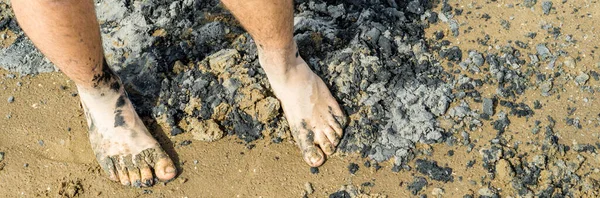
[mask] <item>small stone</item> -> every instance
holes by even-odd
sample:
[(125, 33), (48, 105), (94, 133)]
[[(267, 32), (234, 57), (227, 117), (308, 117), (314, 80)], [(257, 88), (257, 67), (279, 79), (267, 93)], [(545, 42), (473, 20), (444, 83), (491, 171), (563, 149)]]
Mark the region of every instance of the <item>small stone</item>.
[(307, 194), (311, 194), (315, 191), (314, 190), (311, 183), (309, 182), (308, 182), (304, 184), (306, 194), (307, 192)]
[(478, 194), (482, 196), (490, 197), (494, 197), (495, 193), (489, 188), (485, 187), (486, 188), (482, 188), (478, 190)]
[(10, 103), (13, 103), (15, 99), (14, 96), (9, 96), (7, 100), (9, 104)]
[(311, 174), (318, 174), (319, 172), (319, 171), (318, 167), (311, 167), (310, 170)]
[(0, 161), (1, 163), (4, 159), (5, 153), (4, 152), (0, 152)]
[(506, 20), (502, 19), (500, 21), (501, 26), (506, 30), (510, 30), (510, 22)]
[(493, 100), (490, 98), (484, 98), (483, 101), (482, 105), (483, 113), (487, 114), (490, 118), (491, 117), (494, 115), (494, 109)]
[(189, 180), (186, 178), (180, 178), (178, 179), (180, 184), (183, 184), (187, 182)]
[(575, 68), (576, 66), (576, 60), (571, 57), (567, 57), (563, 62), (564, 65), (570, 68)]
[(583, 72), (581, 73), (580, 74), (580, 75), (575, 78), (575, 83), (578, 85), (584, 85), (589, 79), (590, 78), (589, 75)]
[(354, 163), (350, 163), (347, 168), (348, 168), (348, 169), (351, 174), (355, 174), (359, 169), (359, 166), (358, 165)]
[(42, 140), (38, 140), (38, 144), (41, 146), (44, 146), (44, 141)]
[(540, 85), (541, 95), (544, 96), (548, 96), (550, 95), (549, 91), (550, 92), (553, 86), (553, 85), (552, 81), (547, 81), (545, 82)]
[(211, 142), (221, 139), (224, 135), (224, 133), (221, 129), (219, 125), (213, 120), (197, 121), (199, 120), (195, 118), (194, 118), (187, 119), (189, 123), (187, 131), (191, 131), (192, 134), (194, 139), (202, 141)]
[(26, 168), (30, 165), (27, 163), (26, 163), (22, 166)]
[(549, 14), (552, 8), (553, 4), (551, 1), (545, 1), (543, 2), (542, 3), (542, 9), (544, 14), (547, 15)]
[(510, 162), (504, 159), (500, 159), (496, 164), (496, 168), (495, 166), (496, 172), (497, 174), (496, 175), (498, 180), (506, 184), (508, 184), (512, 181), (514, 176), (514, 172)]
[(444, 195), (444, 190), (440, 188), (434, 188), (431, 193), (431, 194), (435, 196), (440, 197)]
[(541, 60), (545, 60), (552, 56), (551, 52), (550, 51), (544, 44), (539, 44), (536, 46), (536, 50), (538, 55), (541, 59)]
[(530, 8), (534, 6), (537, 2), (537, 0), (524, 0), (523, 5), (528, 8)]
[(279, 115), (280, 104), (278, 100), (276, 98), (272, 97), (268, 97), (262, 100), (261, 100), (256, 103), (256, 109), (258, 116), (258, 120), (262, 122), (267, 123), (271, 120)]
[(197, 160), (193, 160), (194, 165), (195, 164), (198, 164), (200, 162)]
[(237, 60), (240, 59), (240, 55), (237, 50), (233, 49), (224, 49), (222, 50), (217, 52), (213, 54), (208, 57), (209, 61), (210, 68), (219, 73), (223, 73), (226, 69), (230, 68), (237, 63)]
[(475, 51), (471, 51), (470, 53), (469, 51), (469, 58), (471, 59), (472, 63), (476, 65), (478, 67), (482, 66), (484, 64), (485, 60), (482, 54), (479, 53)]

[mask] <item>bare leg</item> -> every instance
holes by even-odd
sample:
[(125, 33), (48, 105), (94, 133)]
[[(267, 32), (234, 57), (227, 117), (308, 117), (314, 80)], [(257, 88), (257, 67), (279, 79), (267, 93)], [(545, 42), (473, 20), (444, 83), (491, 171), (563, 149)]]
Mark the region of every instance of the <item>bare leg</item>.
[(155, 169), (154, 173), (160, 180), (168, 180), (176, 176), (176, 171), (171, 161), (154, 138), (150, 134), (135, 111), (117, 75), (112, 72), (104, 60), (99, 27), (94, 10), (93, 0), (12, 0), (12, 5), (20, 25), (27, 35), (41, 52), (46, 56), (70, 78), (76, 83), (88, 122), (90, 142), (92, 147), (101, 166), (112, 180), (119, 181), (124, 185), (141, 186), (150, 186), (153, 182), (153, 175), (151, 167)]
[(303, 59), (299, 56), (297, 46), (293, 38), (293, 0), (288, 0), (221, 0), (232, 12), (254, 39), (258, 45), (259, 59), (261, 65), (265, 71), (275, 94), (282, 103), (282, 106), (294, 137), (303, 154), (305, 161), (312, 166), (320, 166), (325, 160), (323, 153), (328, 155), (333, 154), (343, 132), (342, 128), (346, 119), (339, 106), (322, 80), (311, 70)]

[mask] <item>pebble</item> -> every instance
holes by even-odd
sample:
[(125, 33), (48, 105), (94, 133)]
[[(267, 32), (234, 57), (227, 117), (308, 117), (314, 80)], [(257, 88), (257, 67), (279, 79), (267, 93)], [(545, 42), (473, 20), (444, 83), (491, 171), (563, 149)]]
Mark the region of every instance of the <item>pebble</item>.
[(576, 67), (576, 63), (575, 59), (572, 58), (572, 57), (569, 57), (565, 58), (565, 59), (563, 63), (564, 65), (570, 68), (574, 68)]
[(550, 1), (545, 1), (543, 2), (542, 3), (542, 9), (544, 14), (547, 15), (549, 14), (553, 5), (554, 4)]
[(524, 0), (523, 5), (528, 8), (530, 8), (534, 6), (537, 2), (537, 0)]
[(351, 174), (355, 174), (359, 169), (359, 166), (358, 165), (354, 163), (350, 163), (347, 168), (348, 168), (348, 169)]
[(494, 197), (495, 193), (489, 188), (485, 187), (486, 188), (482, 188), (478, 190), (478, 194), (482, 196), (490, 197)]
[(434, 188), (431, 193), (433, 195), (439, 197), (443, 196), (445, 192), (444, 191), (443, 189), (439, 188)]
[(4, 152), (0, 152), (0, 161), (1, 163), (4, 159), (5, 153)]
[(310, 170), (311, 173), (314, 174), (318, 174), (319, 172), (319, 171), (318, 167), (311, 167)]
[(312, 194), (314, 191), (314, 190), (311, 183), (310, 182), (306, 182), (304, 185), (306, 193), (308, 194)]
[(540, 85), (541, 95), (544, 96), (548, 96), (550, 95), (549, 91), (550, 92), (553, 86), (553, 85), (552, 81), (547, 81), (545, 82)]
[(575, 78), (575, 83), (578, 85), (583, 85), (588, 81), (590, 77), (586, 73), (582, 72), (580, 75)]
[(537, 54), (538, 54), (541, 59), (541, 60), (545, 60), (551, 56), (550, 50), (543, 44), (538, 44), (536, 47)]
[(14, 100), (14, 96), (9, 96), (7, 100), (8, 103), (13, 103), (15, 99)]
[(489, 98), (484, 98), (483, 101), (482, 105), (483, 113), (484, 113), (491, 117), (492, 116), (494, 115), (494, 109), (493, 100)]

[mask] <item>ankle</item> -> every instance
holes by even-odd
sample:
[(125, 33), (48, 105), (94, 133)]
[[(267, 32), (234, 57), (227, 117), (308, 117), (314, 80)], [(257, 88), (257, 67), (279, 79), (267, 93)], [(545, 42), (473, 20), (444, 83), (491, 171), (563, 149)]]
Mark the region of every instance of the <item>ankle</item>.
[(269, 77), (273, 76), (285, 76), (291, 71), (295, 70), (297, 65), (299, 65), (301, 59), (299, 56), (298, 50), (295, 42), (292, 42), (289, 47), (279, 48), (259, 47), (258, 50), (259, 57), (259, 61), (262, 67), (266, 73)]

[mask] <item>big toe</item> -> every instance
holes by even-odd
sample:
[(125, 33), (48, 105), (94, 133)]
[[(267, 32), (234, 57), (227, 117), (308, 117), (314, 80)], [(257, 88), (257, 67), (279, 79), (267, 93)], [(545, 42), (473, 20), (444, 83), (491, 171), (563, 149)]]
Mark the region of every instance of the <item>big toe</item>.
[(317, 167), (323, 164), (325, 160), (325, 158), (323, 152), (318, 148), (314, 146), (310, 146), (308, 147), (303, 149), (303, 157), (306, 162), (307, 163), (311, 166), (313, 167)]
[(172, 160), (167, 157), (163, 158), (162, 158), (157, 161), (154, 167), (155, 171), (155, 174), (158, 179), (162, 181), (168, 181), (172, 179), (176, 176), (177, 172), (177, 171), (172, 161)]

